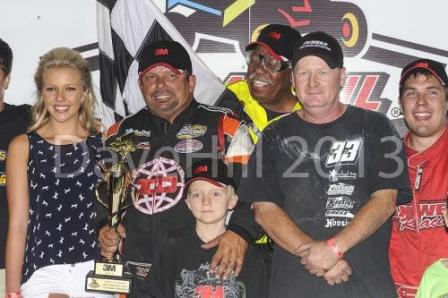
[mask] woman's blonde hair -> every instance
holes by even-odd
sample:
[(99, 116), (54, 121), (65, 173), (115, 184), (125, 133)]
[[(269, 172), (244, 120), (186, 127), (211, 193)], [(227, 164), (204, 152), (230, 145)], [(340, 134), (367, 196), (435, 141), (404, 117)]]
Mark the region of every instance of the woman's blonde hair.
[(37, 101), (33, 108), (31, 125), (28, 131), (33, 131), (38, 129), (48, 123), (50, 116), (44, 105), (42, 94), (43, 82), (43, 74), (45, 70), (57, 67), (70, 67), (76, 70), (80, 73), (81, 79), (86, 95), (80, 107), (79, 114), (79, 120), (83, 129), (93, 134), (99, 133), (101, 124), (94, 116), (94, 110), (96, 99), (95, 95), (93, 91), (91, 75), (89, 64), (78, 52), (69, 48), (62, 47), (58, 48), (54, 48), (41, 57), (34, 78), (37, 90)]

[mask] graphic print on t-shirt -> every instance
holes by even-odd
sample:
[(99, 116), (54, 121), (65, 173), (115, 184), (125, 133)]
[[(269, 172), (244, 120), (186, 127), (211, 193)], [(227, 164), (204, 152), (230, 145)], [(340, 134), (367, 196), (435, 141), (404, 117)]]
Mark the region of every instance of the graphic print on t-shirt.
[(138, 190), (135, 195), (134, 204), (135, 208), (141, 212), (147, 214), (156, 214), (167, 210), (176, 205), (182, 197), (185, 184), (185, 173), (181, 166), (174, 160), (162, 157), (159, 157), (141, 165), (140, 167), (133, 172), (133, 183)]
[(354, 164), (358, 159), (361, 147), (362, 147), (362, 138), (357, 138), (357, 139), (333, 142), (325, 164), (327, 168), (334, 166), (337, 164), (341, 165), (348, 164)]
[(191, 270), (183, 269), (181, 272), (181, 279), (176, 281), (175, 290), (176, 298), (188, 298), (192, 297), (203, 298), (246, 298), (246, 286), (240, 281), (236, 280), (235, 276), (231, 276), (226, 280), (216, 278), (213, 272), (209, 271), (209, 263), (204, 264), (201, 264), (197, 270)]
[(354, 216), (353, 209), (355, 206), (355, 202), (351, 197), (355, 190), (355, 186), (348, 183), (355, 180), (358, 176), (359, 160), (363, 143), (362, 138), (356, 138), (351, 140), (334, 141), (329, 150), (325, 163), (325, 168), (334, 168), (329, 171), (327, 197), (325, 215), (326, 219), (325, 224), (325, 228), (344, 227), (348, 225), (350, 221)]

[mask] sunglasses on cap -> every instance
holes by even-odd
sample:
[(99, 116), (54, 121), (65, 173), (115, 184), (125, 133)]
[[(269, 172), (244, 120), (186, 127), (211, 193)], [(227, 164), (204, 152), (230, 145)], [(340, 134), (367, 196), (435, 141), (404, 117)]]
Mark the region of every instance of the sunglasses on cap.
[(271, 72), (278, 72), (285, 69), (290, 68), (290, 63), (278, 59), (272, 56), (265, 56), (258, 53), (257, 51), (252, 50), (247, 52), (246, 57), (246, 62), (248, 66), (257, 66), (261, 61), (263, 66), (266, 70), (267, 70)]

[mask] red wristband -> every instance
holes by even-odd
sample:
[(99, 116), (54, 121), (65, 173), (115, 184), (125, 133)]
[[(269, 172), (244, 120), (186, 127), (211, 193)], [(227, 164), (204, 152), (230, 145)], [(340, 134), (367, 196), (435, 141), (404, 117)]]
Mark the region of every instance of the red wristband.
[(339, 249), (335, 242), (334, 238), (330, 238), (332, 239), (328, 239), (327, 242), (328, 246), (331, 248), (334, 253), (338, 258), (342, 258), (343, 256), (343, 254)]
[(7, 293), (5, 297), (6, 298), (23, 298), (20, 291), (16, 291), (18, 292)]

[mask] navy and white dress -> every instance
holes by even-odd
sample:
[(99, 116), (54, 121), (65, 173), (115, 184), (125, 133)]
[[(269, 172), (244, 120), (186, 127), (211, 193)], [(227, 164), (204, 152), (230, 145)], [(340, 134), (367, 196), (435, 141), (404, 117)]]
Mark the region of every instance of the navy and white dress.
[(25, 283), (36, 270), (45, 266), (57, 264), (72, 264), (92, 260), (99, 256), (97, 246), (95, 224), (95, 187), (99, 180), (100, 172), (96, 163), (100, 158), (99, 150), (102, 146), (101, 138), (97, 135), (90, 136), (85, 140), (78, 143), (63, 145), (55, 145), (48, 142), (35, 132), (28, 133), (29, 145), (28, 177), (29, 183), (29, 215), (22, 283)]

